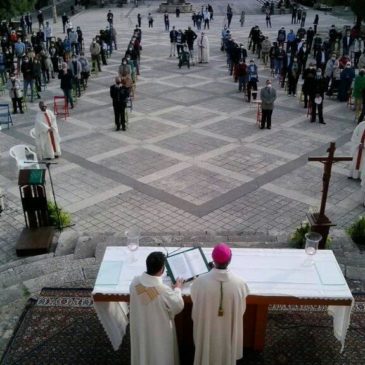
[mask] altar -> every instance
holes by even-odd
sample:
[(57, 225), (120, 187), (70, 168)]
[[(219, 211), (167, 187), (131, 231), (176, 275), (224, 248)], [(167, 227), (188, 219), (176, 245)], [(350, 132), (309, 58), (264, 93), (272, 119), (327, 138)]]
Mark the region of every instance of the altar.
[[(268, 308), (272, 304), (317, 305), (328, 305), (328, 314), (333, 316), (333, 323), (334, 335), (341, 343), (343, 351), (347, 330), (350, 323), (351, 310), (353, 303), (353, 298), (332, 250), (319, 250), (316, 255), (309, 257), (304, 250), (292, 249), (254, 249), (232, 248), (232, 260), (229, 268), (244, 279), (247, 283), (250, 292), (247, 298), (247, 308), (243, 319), (244, 327), (244, 347), (248, 347), (261, 352), (264, 347)], [(159, 247), (140, 247), (133, 257), (126, 247), (107, 247), (99, 271), (93, 292), (94, 305), (98, 316), (114, 348), (118, 349), (123, 339), (128, 322), (129, 285), (133, 278), (145, 271), (145, 259), (151, 251), (165, 251)], [(190, 282), (184, 285), (182, 292), (185, 304), (184, 310), (175, 319), (180, 352), (184, 354), (193, 354), (192, 324), (191, 315)], [(202, 248), (207, 260), (211, 261), (212, 248)], [(165, 275), (164, 281), (168, 286), (171, 280)], [(167, 252), (172, 252), (175, 248), (166, 247)]]

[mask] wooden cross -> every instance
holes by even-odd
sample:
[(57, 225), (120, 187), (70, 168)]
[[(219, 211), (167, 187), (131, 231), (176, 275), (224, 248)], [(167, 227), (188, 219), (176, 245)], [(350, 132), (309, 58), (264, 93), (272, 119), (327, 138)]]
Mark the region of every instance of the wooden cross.
[(328, 153), (328, 157), (309, 157), (307, 161), (316, 161), (320, 162), (324, 164), (323, 182), (323, 186), (321, 202), (320, 210), (317, 219), (317, 223), (324, 223), (328, 221), (328, 219), (325, 215), (325, 211), (328, 192), (331, 175), (332, 165), (337, 162), (344, 161), (350, 161), (354, 158), (350, 157), (333, 157), (336, 149), (335, 142), (331, 142), (329, 147), (327, 151)]

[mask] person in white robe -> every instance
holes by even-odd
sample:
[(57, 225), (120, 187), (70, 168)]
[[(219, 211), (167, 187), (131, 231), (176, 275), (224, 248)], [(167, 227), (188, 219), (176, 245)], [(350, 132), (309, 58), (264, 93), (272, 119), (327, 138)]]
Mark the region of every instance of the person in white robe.
[(365, 153), (364, 149), (365, 141), (365, 121), (358, 124), (353, 133), (351, 140), (351, 154), (353, 158), (349, 172), (349, 178), (358, 179), (362, 179), (364, 182), (365, 166)]
[(208, 63), (209, 61), (209, 43), (207, 35), (203, 32), (202, 32), (198, 39), (198, 62), (201, 63)]
[(177, 280), (173, 288), (163, 284), (162, 277), (165, 267), (165, 255), (161, 252), (152, 252), (146, 259), (147, 272), (134, 278), (130, 286), (130, 327), (131, 349), (131, 365), (179, 365), (179, 355), (174, 320), (174, 316), (183, 310), (184, 304), (181, 292), (182, 280)]
[(248, 294), (248, 288), (245, 282), (228, 269), (232, 254), (230, 249), (226, 244), (222, 243), (214, 248), (212, 255), (214, 267), (209, 273), (202, 275), (193, 281), (191, 289), (193, 329), (193, 333), (195, 349), (194, 365), (236, 365), (236, 361), (243, 357), (243, 317), (246, 307), (246, 297)]
[(52, 111), (47, 109), (47, 107), (43, 101), (40, 101), (39, 104), (40, 111), (36, 114), (35, 127), (34, 129), (35, 133), (35, 138), (38, 160), (46, 159), (53, 159), (61, 156), (60, 138), (59, 134), (58, 129), (56, 118)]

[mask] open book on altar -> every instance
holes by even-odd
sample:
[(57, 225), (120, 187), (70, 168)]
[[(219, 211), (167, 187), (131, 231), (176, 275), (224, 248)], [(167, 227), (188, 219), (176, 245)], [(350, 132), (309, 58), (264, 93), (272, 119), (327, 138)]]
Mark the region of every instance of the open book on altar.
[(201, 247), (196, 247), (174, 254), (167, 256), (166, 261), (167, 274), (172, 280), (175, 284), (177, 278), (181, 278), (187, 281), (192, 280), (193, 278), (209, 271), (209, 266)]

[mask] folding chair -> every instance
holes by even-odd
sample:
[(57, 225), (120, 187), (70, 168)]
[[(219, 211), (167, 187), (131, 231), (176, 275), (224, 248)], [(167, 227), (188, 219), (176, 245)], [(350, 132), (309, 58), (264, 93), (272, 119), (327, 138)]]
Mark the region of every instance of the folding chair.
[(7, 129), (9, 129), (10, 128), (10, 124), (13, 125), (12, 119), (10, 111), (9, 104), (0, 104), (0, 126), (1, 128), (1, 124), (7, 124)]
[(54, 114), (57, 116), (64, 117), (65, 121), (69, 115), (68, 103), (66, 97), (64, 96), (55, 96), (54, 99), (54, 107), (53, 105), (54, 110)]

